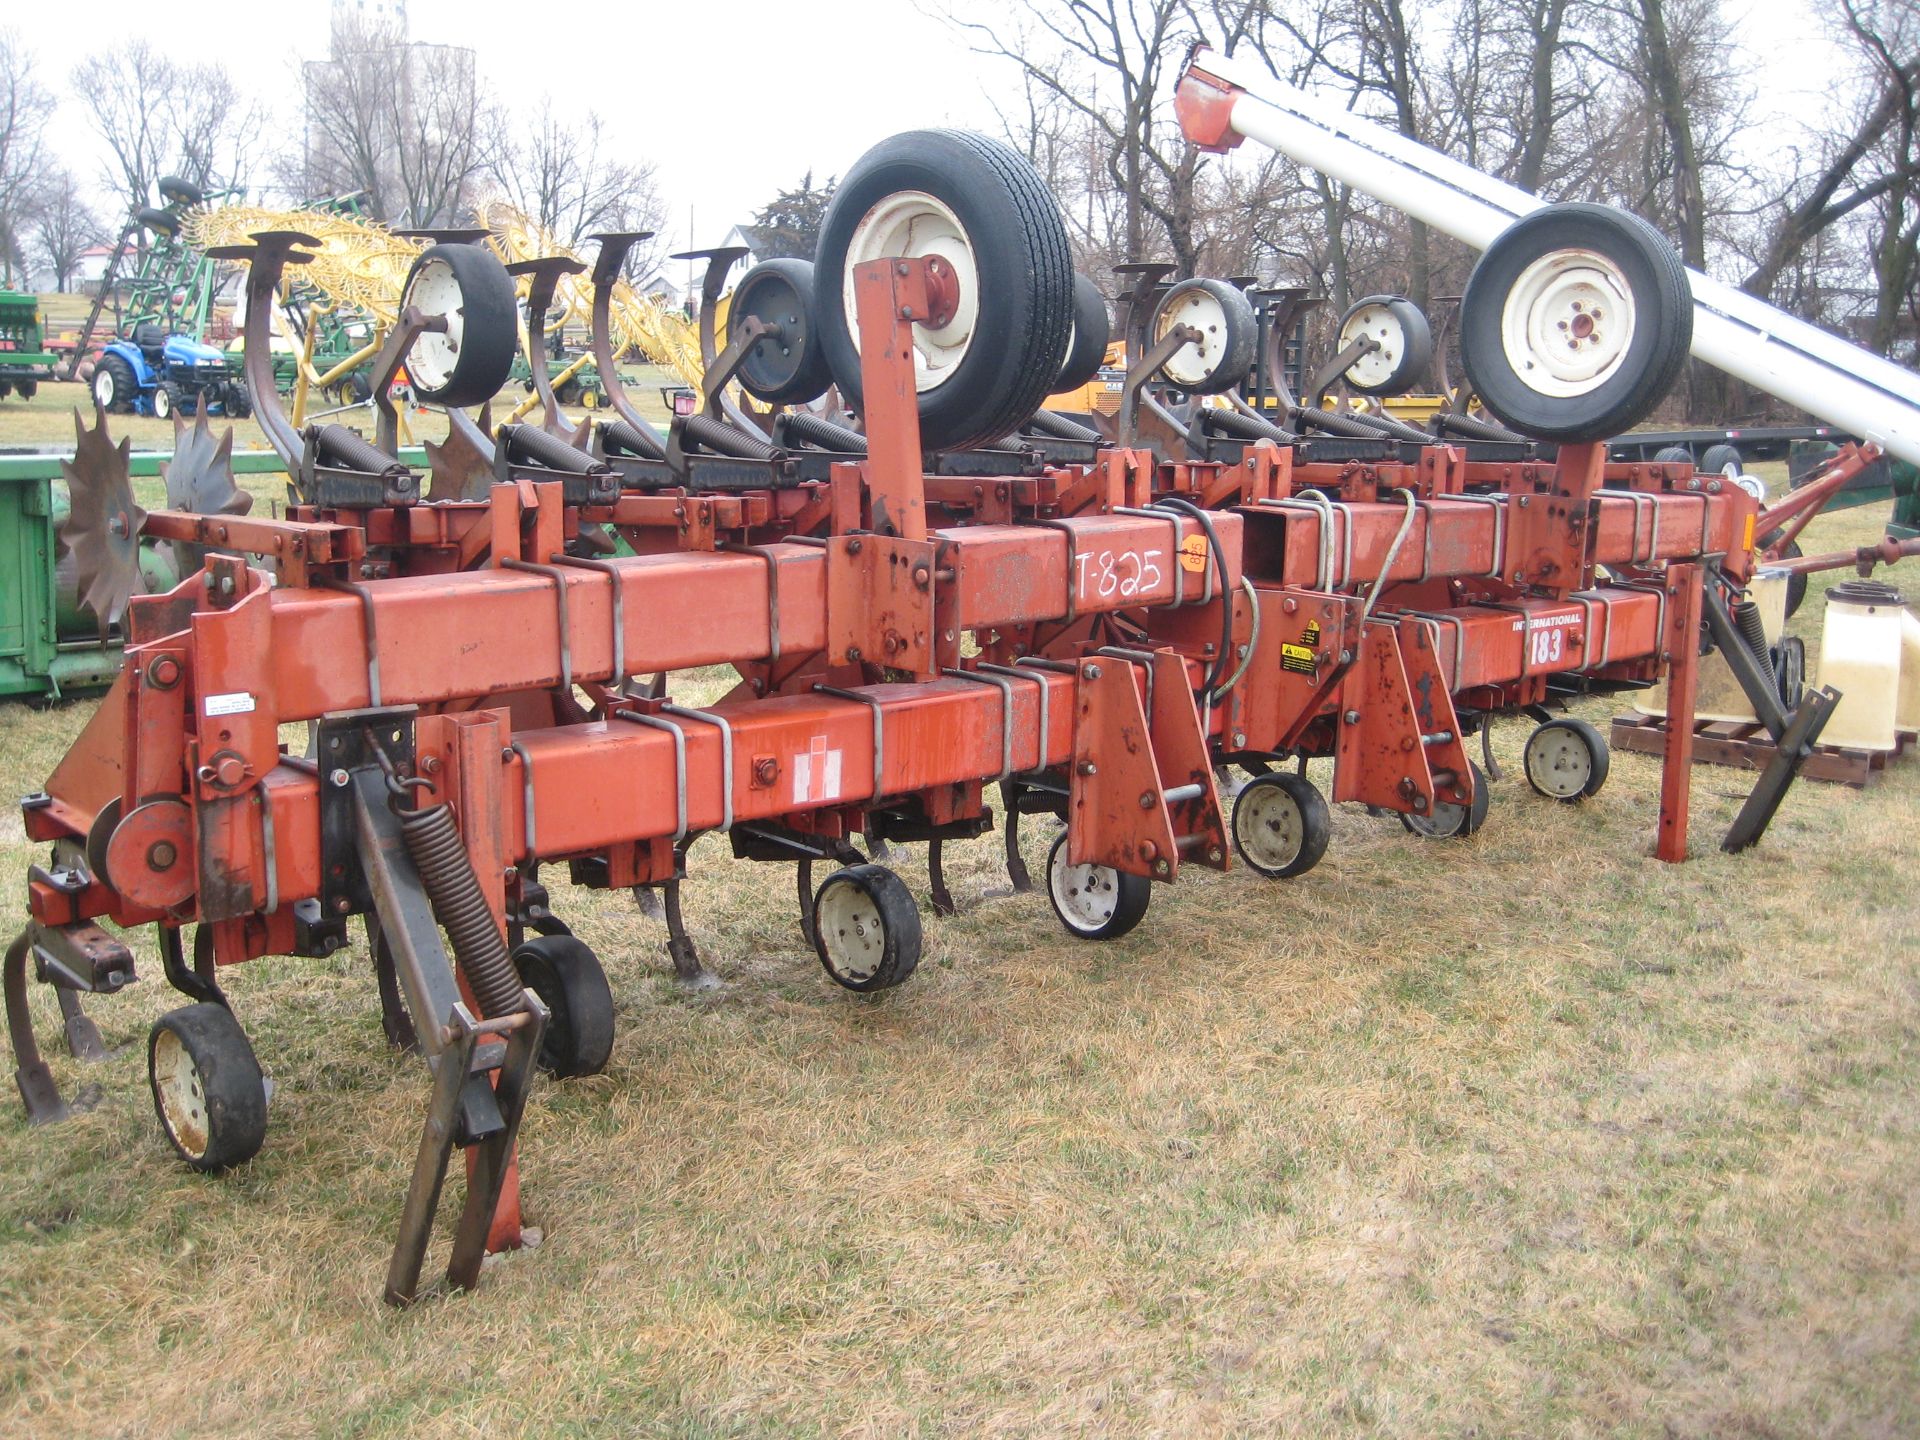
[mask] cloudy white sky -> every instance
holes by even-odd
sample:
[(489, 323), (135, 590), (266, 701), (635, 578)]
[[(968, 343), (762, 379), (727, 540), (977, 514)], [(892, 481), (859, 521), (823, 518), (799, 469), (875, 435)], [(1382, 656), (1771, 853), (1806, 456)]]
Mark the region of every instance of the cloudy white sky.
[[(727, 229), (810, 168), (819, 176), (843, 173), (866, 147), (894, 131), (940, 124), (989, 126), (993, 115), (989, 94), (1012, 86), (1011, 66), (971, 54), (961, 38), (906, 0), (722, 0), (712, 4), (633, 0), (573, 6), (491, 0), (407, 0), (413, 38), (469, 46), (503, 98), (552, 92), (559, 106), (600, 109), (615, 141), (654, 165), (671, 209), (674, 249), (716, 243)], [(140, 36), (177, 58), (219, 57), (244, 87), (274, 104), (283, 124), (296, 124), (298, 63), (325, 53), (327, 0), (177, 0), (167, 5), (145, 0), (0, 0), (0, 25), (15, 29), (37, 57), (42, 82), (63, 95), (56, 142), (70, 168), (91, 179), (104, 157), (86, 119), (86, 97), (72, 92), (70, 71), (107, 37)], [(1765, 134), (1818, 117), (1824, 50), (1805, 0), (1728, 0), (1757, 64), (1756, 130)], [(1007, 0), (971, 0), (982, 15), (1001, 9)], [(561, 18), (566, 12), (593, 14), (592, 25)]]

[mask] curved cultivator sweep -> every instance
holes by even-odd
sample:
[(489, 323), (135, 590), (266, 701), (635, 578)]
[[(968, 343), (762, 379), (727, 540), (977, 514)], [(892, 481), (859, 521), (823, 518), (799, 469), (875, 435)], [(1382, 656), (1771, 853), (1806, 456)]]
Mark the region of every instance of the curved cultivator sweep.
[[(1128, 266), (1117, 320), (1128, 358), (1116, 413), (1055, 414), (1041, 400), (1097, 369), (1110, 320), (1096, 290), (1071, 270), (1063, 223), (1036, 174), (1004, 145), (975, 136), (919, 131), (877, 146), (839, 186), (813, 263), (776, 260), (740, 280), (723, 330), (709, 321), (697, 405), (657, 432), (603, 364), (612, 415), (591, 426), (475, 422), (517, 350), (512, 283), (496, 255), (474, 243), (432, 244), (411, 259), (375, 369), (376, 434), (290, 423), (260, 384), (261, 420), (292, 481), (284, 519), (247, 515), (201, 431), (188, 432), (168, 482), (173, 509), (142, 517), (120, 484), (95, 481), (79, 540), (98, 613), (126, 612), (125, 666), (112, 693), (24, 817), (49, 856), (29, 880), (30, 927), (7, 955), (7, 1000), (22, 1093), (37, 1120), (62, 1113), (24, 1003), (29, 961), (83, 1034), (78, 995), (124, 986), (134, 959), (114, 927), (157, 926), (168, 980), (191, 1002), (155, 1027), (150, 1076), (162, 1125), (189, 1164), (215, 1170), (254, 1154), (266, 1132), (259, 1069), (217, 974), (262, 954), (327, 955), (367, 925), (389, 1037), (422, 1055), (433, 1084), (386, 1294), (413, 1297), (451, 1150), (471, 1157), (449, 1278), (472, 1285), (484, 1251), (518, 1234), (510, 1156), (535, 1065), (565, 1077), (602, 1068), (614, 1037), (602, 965), (553, 912), (543, 872), (647, 897), (667, 919), (674, 967), (691, 984), (710, 980), (681, 918), (679, 887), (696, 840), (713, 834), (740, 860), (794, 866), (803, 928), (832, 982), (866, 993), (908, 981), (923, 944), (917, 901), (882, 859), (895, 845), (928, 845), (934, 910), (951, 912), (940, 847), (1002, 826), (1015, 890), (1034, 889), (1017, 845), (1022, 816), (1063, 821), (1040, 884), (1068, 932), (1099, 941), (1148, 924), (1152, 894), (1191, 866), (1298, 877), (1328, 849), (1328, 797), (1283, 761), (1330, 758), (1332, 799), (1370, 805), (1423, 837), (1461, 836), (1494, 822), (1471, 738), (1508, 712), (1542, 721), (1525, 754), (1533, 788), (1573, 803), (1605, 782), (1605, 742), (1549, 710), (1561, 694), (1669, 681), (1676, 716), (1689, 713), (1703, 617), (1783, 734), (1809, 736), (1831, 699), (1783, 704), (1737, 616), (1766, 523), (1747, 488), (1684, 463), (1611, 464), (1600, 441), (1646, 412), (1686, 351), (1693, 306), (1670, 252), (1611, 212), (1569, 205), (1492, 240), (1467, 301), (1468, 368), (1497, 420), (1455, 406), (1426, 428), (1320, 399), (1338, 386), (1374, 396), (1414, 384), (1433, 346), (1424, 315), (1396, 296), (1367, 297), (1342, 321), (1338, 354), (1290, 387), (1283, 362), (1294, 294)], [(544, 296), (579, 285), (597, 353), (612, 357), (621, 259), (634, 236), (607, 236), (591, 270), (564, 256), (517, 256), (515, 268)], [(400, 460), (389, 384), (401, 365), (453, 426), (431, 482)], [(126, 555), (138, 534), (204, 551), (171, 592), (128, 599)], [(313, 240), (271, 231), (219, 255), (250, 264), (250, 294), (267, 303)], [(1667, 767), (1657, 853), (1685, 857), (1685, 754)], [(701, 708), (675, 700), (676, 676), (720, 664), (738, 674), (725, 698)], [(112, 469), (100, 431), (84, 432), (76, 468)], [(265, 333), (248, 332), (250, 375), (272, 366)], [(713, 253), (707, 287), (717, 299), (735, 255)], [(532, 344), (535, 389), (549, 396), (543, 345)]]

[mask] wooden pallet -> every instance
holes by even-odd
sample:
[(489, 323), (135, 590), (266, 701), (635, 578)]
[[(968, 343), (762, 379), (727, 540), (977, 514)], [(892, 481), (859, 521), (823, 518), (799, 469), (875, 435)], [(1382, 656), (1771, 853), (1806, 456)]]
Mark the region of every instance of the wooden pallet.
[[(1768, 731), (1761, 724), (1700, 721), (1694, 727), (1694, 759), (1701, 762), (1755, 771), (1763, 770), (1777, 752)], [(1920, 732), (1897, 732), (1895, 750), (1887, 752), (1818, 745), (1800, 767), (1800, 776), (1863, 788), (1875, 783), (1890, 761), (1904, 756), (1920, 737)], [(1610, 738), (1614, 748), (1659, 756), (1666, 752), (1667, 719), (1635, 713), (1614, 718)]]

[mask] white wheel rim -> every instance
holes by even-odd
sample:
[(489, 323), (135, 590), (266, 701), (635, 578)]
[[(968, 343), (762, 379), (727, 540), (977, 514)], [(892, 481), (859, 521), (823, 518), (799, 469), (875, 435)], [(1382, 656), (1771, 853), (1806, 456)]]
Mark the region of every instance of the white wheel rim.
[(428, 318), (445, 318), (447, 330), (425, 332), (416, 339), (405, 362), (408, 370), (417, 382), (429, 390), (439, 390), (449, 383), (457, 366), (464, 333), (463, 297), (457, 278), (448, 262), (435, 258), (422, 265), (408, 289), (403, 303), (420, 311)]
[(1378, 347), (1355, 362), (1345, 373), (1350, 382), (1362, 387), (1377, 388), (1389, 384), (1406, 351), (1406, 332), (1390, 308), (1382, 303), (1361, 306), (1347, 318), (1339, 333), (1336, 351), (1342, 350), (1364, 335), (1376, 341)]
[(186, 1047), (171, 1029), (159, 1031), (153, 1051), (153, 1081), (167, 1127), (172, 1137), (187, 1154), (196, 1159), (206, 1154), (210, 1140), (210, 1125), (203, 1085), (199, 1071)]
[(1191, 286), (1171, 293), (1155, 317), (1153, 339), (1155, 344), (1162, 340), (1177, 326), (1186, 325), (1200, 332), (1201, 340), (1183, 345), (1162, 367), (1163, 373), (1178, 386), (1191, 389), (1209, 384), (1225, 356), (1228, 334), (1228, 320), (1224, 307), (1218, 298), (1200, 286)]
[(1599, 388), (1613, 376), (1632, 343), (1637, 319), (1633, 294), (1620, 267), (1597, 251), (1576, 247), (1548, 252), (1526, 268), (1508, 291), (1501, 314), (1501, 335), (1506, 361), (1515, 374), (1533, 391), (1552, 398), (1574, 398)]
[(167, 418), (171, 411), (171, 400), (164, 388), (157, 388), (154, 393), (153, 407), (156, 418)]
[(875, 899), (861, 886), (849, 880), (830, 881), (820, 894), (814, 919), (823, 949), (834, 974), (849, 982), (862, 983), (873, 978), (885, 958), (886, 940), (885, 923)]
[(1300, 808), (1294, 798), (1279, 785), (1255, 783), (1245, 789), (1235, 803), (1235, 831), (1243, 852), (1252, 864), (1267, 870), (1283, 869), (1297, 858), (1304, 844), (1305, 827)]
[(94, 378), (94, 393), (97, 403), (104, 407), (110, 407), (114, 400), (112, 372), (103, 366)]
[(957, 280), (958, 302), (948, 323), (937, 328), (918, 323), (912, 326), (916, 391), (922, 393), (936, 389), (951, 378), (970, 349), (978, 314), (979, 288), (978, 266), (970, 237), (954, 211), (933, 195), (920, 191), (902, 191), (885, 196), (860, 219), (850, 239), (842, 278), (844, 318), (857, 355), (861, 346), (854, 283), (854, 267), (873, 260), (940, 257), (950, 265)]
[(1049, 886), (1057, 910), (1071, 927), (1082, 933), (1095, 933), (1113, 919), (1119, 903), (1119, 873), (1114, 868), (1094, 863), (1075, 864), (1066, 860), (1066, 845), (1061, 845), (1054, 851), (1055, 863), (1050, 866)]
[(1564, 726), (1547, 726), (1536, 730), (1526, 744), (1526, 761), (1528, 777), (1552, 798), (1565, 799), (1582, 794), (1593, 772), (1593, 758), (1586, 744), (1573, 730)]

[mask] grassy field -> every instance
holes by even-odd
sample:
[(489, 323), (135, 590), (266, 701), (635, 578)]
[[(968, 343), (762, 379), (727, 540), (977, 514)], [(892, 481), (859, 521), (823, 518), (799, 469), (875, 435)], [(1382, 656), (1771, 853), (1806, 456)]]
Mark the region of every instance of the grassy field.
[[(1920, 765), (1898, 765), (1870, 792), (1801, 784), (1759, 850), (1733, 859), (1715, 849), (1752, 777), (1703, 767), (1694, 777), (1694, 861), (1674, 869), (1650, 860), (1658, 763), (1619, 754), (1608, 789), (1578, 808), (1538, 800), (1516, 775), (1525, 722), (1501, 726), (1492, 819), (1474, 840), (1430, 843), (1340, 806), (1327, 860), (1300, 880), (1265, 883), (1243, 868), (1161, 890), (1140, 930), (1106, 947), (1068, 940), (1040, 896), (1004, 897), (995, 837), (952, 852), (959, 917), (928, 921), (927, 958), (909, 986), (869, 1000), (832, 987), (795, 931), (790, 871), (730, 862), (712, 839), (693, 852), (689, 920), (723, 986), (696, 997), (671, 980), (660, 927), (622, 899), (554, 886), (556, 907), (609, 962), (621, 1028), (608, 1074), (538, 1088), (522, 1136), (526, 1211), (545, 1241), (496, 1265), (475, 1294), (390, 1313), (377, 1296), (426, 1092), (423, 1070), (386, 1050), (366, 954), (251, 964), (228, 978), (276, 1093), (265, 1151), (236, 1175), (203, 1179), (177, 1165), (156, 1129), (143, 1077), (146, 1028), (173, 1001), (159, 976), (92, 1009), (115, 1055), (93, 1068), (55, 1057), (60, 1083), (99, 1102), (69, 1125), (37, 1131), (0, 1106), (0, 1433), (23, 1435), (909, 1435), (1902, 1436), (1920, 1433)], [(0, 772), (16, 794), (37, 787), (88, 708), (0, 710)], [(32, 852), (13, 817), (0, 819), (0, 893), (17, 898)], [(1822, 519), (1809, 549), (1871, 539), (1879, 509)], [(1795, 628), (1817, 640), (1819, 588)], [(1050, 835), (1028, 831), (1036, 870)], [(925, 898), (921, 859), (902, 871)]]

